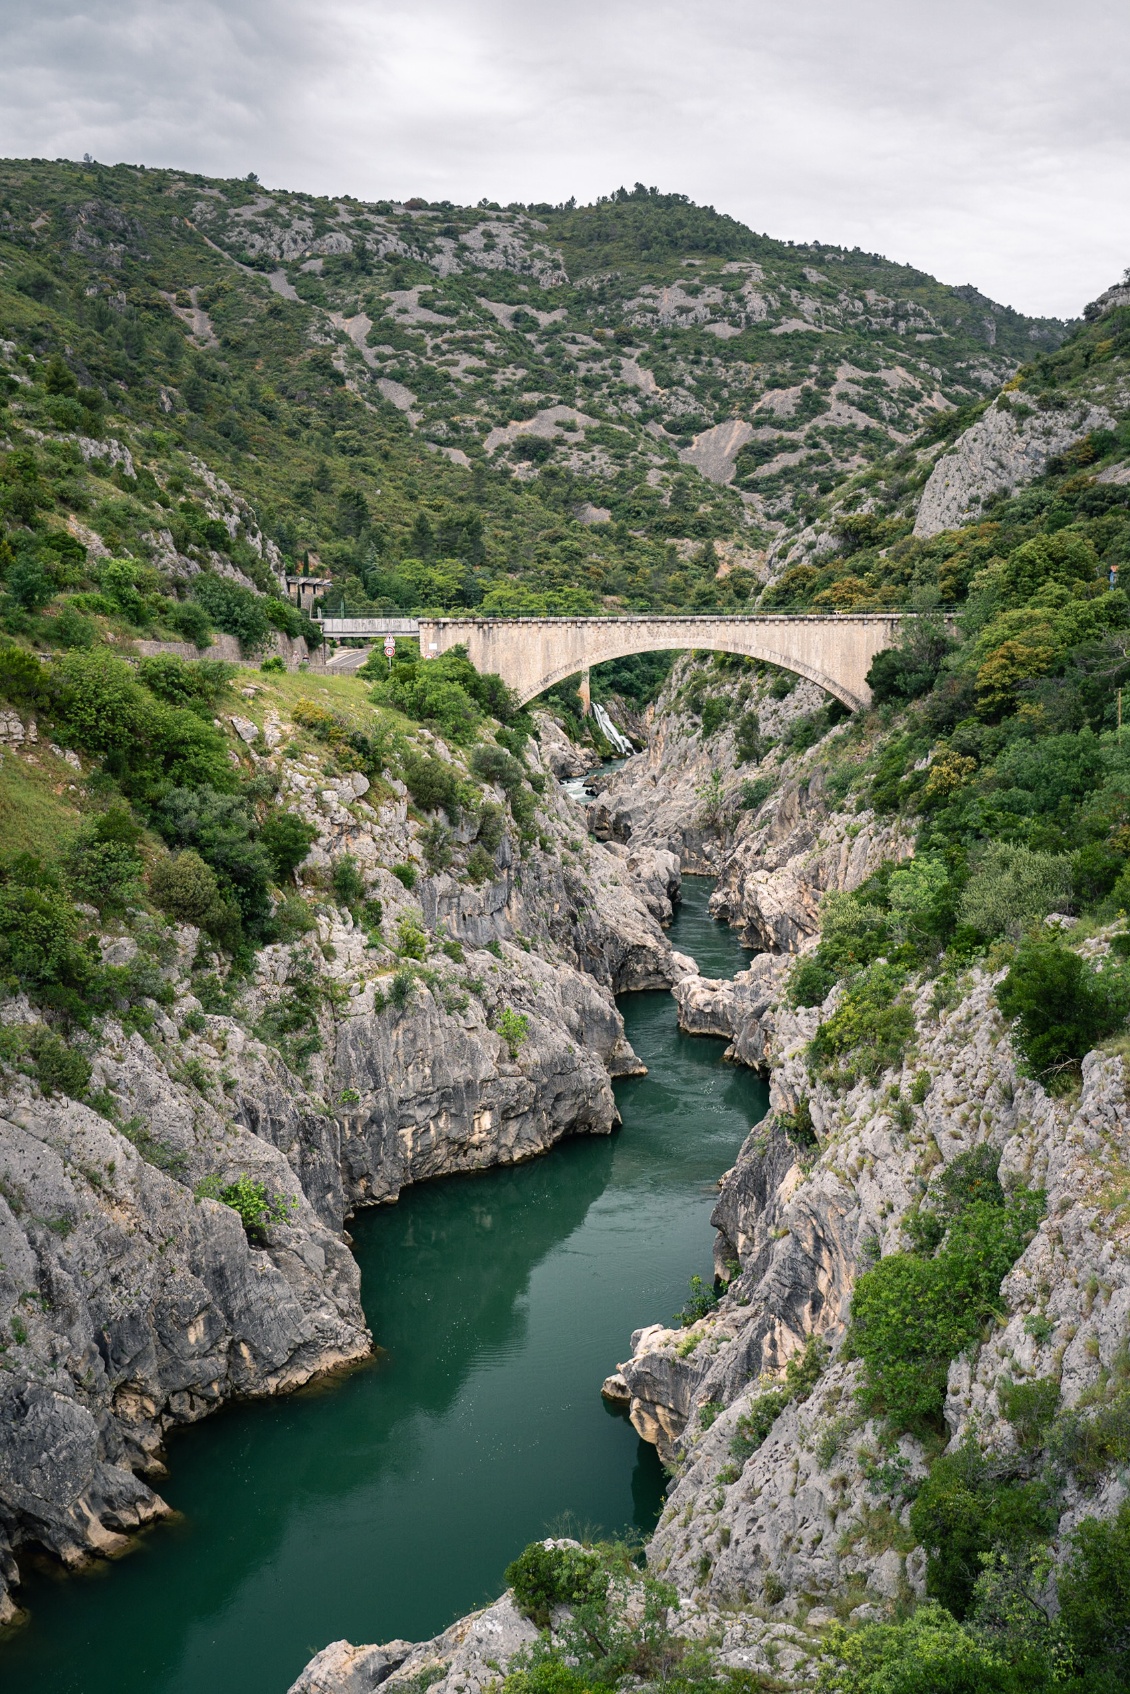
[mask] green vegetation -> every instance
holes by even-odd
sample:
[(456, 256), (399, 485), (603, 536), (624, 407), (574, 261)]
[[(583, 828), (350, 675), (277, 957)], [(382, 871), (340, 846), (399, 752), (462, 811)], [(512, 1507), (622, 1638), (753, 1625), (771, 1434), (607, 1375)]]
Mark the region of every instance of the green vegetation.
[(1003, 1015), (1016, 1020), (1013, 1035), (1030, 1071), (1052, 1088), (1060, 1077), (1070, 1076), (1087, 1052), (1123, 1024), (1130, 1009), (1130, 972), (1112, 964), (1100, 973), (1070, 949), (1051, 941), (1034, 940), (1023, 945), (996, 994)]
[(748, 1411), (738, 1417), (735, 1434), (730, 1443), (731, 1456), (742, 1465), (761, 1447), (781, 1413), (792, 1402), (802, 1403), (807, 1400), (828, 1360), (829, 1352), (826, 1343), (813, 1336), (802, 1352), (787, 1360), (783, 1385), (758, 1396), (752, 1402)]
[(240, 1218), (249, 1240), (256, 1245), (265, 1245), (270, 1226), (288, 1223), (298, 1204), (297, 1200), (276, 1194), (269, 1196), (265, 1184), (244, 1173), (225, 1186), (218, 1177), (205, 1178), (195, 1188), (196, 1197), (218, 1200), (235, 1211)]
[(984, 1148), (960, 1156), (947, 1168), (929, 1209), (922, 1209), (909, 1223), (918, 1244), (916, 1251), (889, 1255), (858, 1279), (853, 1297), (849, 1345), (865, 1366), (864, 1402), (884, 1414), (892, 1430), (922, 1431), (939, 1428), (949, 1362), (979, 1336), (983, 1324), (1000, 1311), (1000, 1283), (1031, 1238), (1043, 1212), (1043, 1195), (1020, 1189), (1006, 1196), (996, 1179), (995, 1156)]
[(638, 1567), (629, 1548), (615, 1544), (586, 1548), (533, 1544), (506, 1570), (517, 1606), (544, 1632), (537, 1644), (513, 1661), (502, 1685), (503, 1694), (572, 1694), (636, 1686), (641, 1682), (669, 1690), (671, 1694), (707, 1694), (710, 1689), (723, 1694), (752, 1694), (764, 1681), (745, 1672), (718, 1672), (707, 1650), (678, 1635), (678, 1602), (674, 1589)]
[(1055, 1689), (1068, 1694), (1112, 1694), (1126, 1686), (1130, 1671), (1130, 1509), (1124, 1504), (1112, 1520), (1085, 1520), (1072, 1535), (1069, 1557), (1058, 1575), (1058, 1612), (1048, 1606), (1048, 1580), (1052, 1570), (1049, 1548), (1038, 1538), (1048, 1529), (1047, 1505), (1038, 1500), (1038, 1483), (1012, 1490), (1014, 1502), (1006, 1503), (1006, 1489), (969, 1475), (970, 1462), (959, 1454), (946, 1464), (945, 1478), (932, 1492), (929, 1509), (957, 1516), (970, 1557), (985, 1540), (976, 1523), (986, 1513), (1005, 1534), (996, 1552), (982, 1551), (974, 1566), (961, 1568), (964, 1622), (934, 1600), (897, 1623), (865, 1625), (855, 1632), (834, 1626), (825, 1644), (818, 1694), (1038, 1694)]
[(515, 1013), (510, 1007), (504, 1007), (499, 1012), (496, 1024), (497, 1031), (507, 1046), (511, 1060), (516, 1059), (521, 1048), (529, 1036), (530, 1028), (529, 1017), (523, 1013)]

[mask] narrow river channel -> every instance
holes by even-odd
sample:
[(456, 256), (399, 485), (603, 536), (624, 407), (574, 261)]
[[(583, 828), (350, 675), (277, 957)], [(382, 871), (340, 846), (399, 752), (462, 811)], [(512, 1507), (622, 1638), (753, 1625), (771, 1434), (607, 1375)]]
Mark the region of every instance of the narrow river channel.
[[(612, 1138), (576, 1138), (526, 1166), (440, 1181), (407, 1193), (397, 1207), (359, 1214), (352, 1224), (367, 1316), (383, 1352), (352, 1377), (282, 1399), (233, 1407), (171, 1439), (165, 1497), (182, 1516), (149, 1532), (125, 1559), (67, 1579), (24, 1570), (31, 1621), (0, 1644), (2, 1694), (283, 1694), (310, 1655), (337, 1637), (364, 1642), (429, 1636), (499, 1592), (506, 1563), (530, 1540), (553, 1530), (611, 1534), (653, 1528), (665, 1482), (654, 1452), (598, 1396), (601, 1379), (627, 1354), (632, 1328), (669, 1317), (682, 1303), (691, 1274), (710, 1275), (714, 1185), (767, 1105), (767, 1088), (753, 1073), (722, 1063), (723, 1041), (680, 1034), (670, 994), (644, 992), (621, 1000), (629, 1037), (650, 1073), (615, 1085), (624, 1126)], [(671, 940), (709, 975), (731, 976), (748, 961), (733, 935), (706, 915), (710, 882), (688, 877)]]

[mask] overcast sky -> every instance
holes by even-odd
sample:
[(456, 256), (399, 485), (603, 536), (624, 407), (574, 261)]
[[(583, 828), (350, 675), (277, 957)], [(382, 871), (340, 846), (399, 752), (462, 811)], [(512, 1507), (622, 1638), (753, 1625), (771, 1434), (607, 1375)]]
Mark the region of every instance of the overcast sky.
[(231, 177), (254, 169), (265, 183), (327, 194), (499, 200), (586, 200), (638, 179), (712, 204), (777, 237), (854, 244), (921, 267), (952, 283), (974, 282), (998, 300), (1034, 314), (1074, 315), (1130, 263), (1130, 7), (1118, 0), (718, 0), (172, 0), (0, 0), (0, 154), (168, 165)]

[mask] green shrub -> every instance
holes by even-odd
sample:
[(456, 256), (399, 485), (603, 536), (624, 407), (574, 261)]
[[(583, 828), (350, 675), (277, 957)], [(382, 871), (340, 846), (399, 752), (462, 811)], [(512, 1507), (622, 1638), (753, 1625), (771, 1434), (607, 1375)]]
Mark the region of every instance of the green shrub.
[(910, 1508), (910, 1527), (928, 1554), (926, 1582), (928, 1596), (943, 1603), (957, 1617), (964, 1618), (971, 1608), (983, 1555), (994, 1549), (1015, 1556), (1036, 1540), (1043, 1540), (1055, 1529), (1055, 1515), (1051, 1488), (1042, 1480), (1025, 1484), (995, 1480), (975, 1443), (970, 1440), (955, 1452), (944, 1454), (933, 1463)]
[(293, 943), (317, 927), (315, 916), (307, 902), (298, 895), (291, 895), (279, 901), (274, 913), (274, 928), (277, 941), (283, 944)]
[(213, 623), (204, 606), (193, 600), (169, 604), (163, 610), (162, 615), (165, 621), (174, 631), (199, 649), (204, 649), (210, 645), (213, 633)]
[(691, 1277), (689, 1287), (689, 1295), (682, 1309), (672, 1319), (673, 1326), (690, 1327), (717, 1308), (720, 1296), (713, 1286), (706, 1284), (700, 1276), (696, 1274)]
[(738, 721), (735, 728), (735, 755), (738, 764), (757, 763), (763, 758), (767, 749), (761, 735), (759, 718), (756, 711), (751, 710), (744, 713)]
[(260, 840), (269, 858), (276, 881), (281, 884), (291, 880), (298, 867), (306, 857), (312, 844), (317, 838), (317, 829), (294, 812), (274, 812), (261, 827)]
[(404, 781), (415, 804), (425, 811), (443, 809), (452, 823), (457, 824), (461, 815), (462, 785), (458, 772), (454, 766), (438, 757), (407, 751), (402, 758), (402, 770)]
[(55, 617), (51, 632), (52, 639), (62, 648), (84, 650), (92, 647), (97, 637), (97, 629), (93, 622), (82, 615), (74, 605), (68, 602), (63, 605)]
[(893, 965), (876, 963), (860, 974), (833, 1014), (819, 1026), (807, 1050), (817, 1072), (839, 1087), (850, 1087), (862, 1077), (876, 1082), (884, 1070), (899, 1067), (916, 1029), (911, 1004), (899, 996), (906, 977)]
[(515, 1606), (541, 1629), (548, 1628), (553, 1609), (560, 1605), (574, 1606), (603, 1598), (607, 1588), (608, 1576), (598, 1555), (578, 1548), (549, 1548), (535, 1541), (506, 1570), (504, 1580), (513, 1593)]
[(270, 921), (271, 910), (268, 892), (273, 868), (266, 846), (257, 837), (257, 824), (243, 795), (219, 793), (208, 787), (170, 789), (153, 810), (153, 821), (168, 844), (175, 848), (192, 848), (216, 874), (223, 901), (234, 901), (243, 922), (255, 935)]
[(70, 652), (54, 665), (51, 676), (58, 726), (65, 744), (94, 754), (126, 753), (147, 740), (151, 724), (151, 704), (127, 664), (106, 651)]
[(958, 1204), (948, 1221), (943, 1245), (934, 1258), (908, 1253), (890, 1255), (859, 1277), (853, 1296), (849, 1346), (865, 1366), (864, 1404), (883, 1412), (894, 1430), (924, 1430), (940, 1424), (949, 1364), (1000, 1310), (1000, 1284), (1033, 1235), (1043, 1208), (1043, 1196), (1021, 1189), (1008, 1199), (989, 1197)]
[(16, 706), (35, 708), (44, 704), (47, 697), (48, 670), (34, 655), (15, 645), (0, 645), (0, 698)]
[(403, 914), (398, 922), (398, 951), (402, 957), (418, 960), (423, 960), (426, 956), (428, 940), (427, 934), (415, 917), (409, 914)]
[(997, 1395), (1003, 1416), (1013, 1426), (1020, 1448), (1026, 1451), (1040, 1448), (1055, 1416), (1060, 1396), (1059, 1384), (1054, 1378), (1048, 1377), (1020, 1383), (1006, 1382), (998, 1386)]
[(953, 646), (940, 619), (920, 617), (908, 621), (898, 644), (877, 654), (866, 677), (876, 706), (887, 702), (905, 703), (927, 694), (933, 686), (943, 661)]
[(709, 696), (703, 704), (701, 718), (701, 729), (703, 740), (715, 734), (730, 715), (730, 703), (724, 695)]
[(1101, 973), (1058, 940), (1038, 938), (1023, 943), (1005, 979), (999, 985), (995, 994), (1004, 1017), (1014, 1022), (1013, 1041), (1022, 1054), (1027, 1072), (1053, 1089), (1063, 1086), (1079, 1069), (1080, 1061), (1099, 1041), (1115, 1032), (1124, 1022), (1130, 1009), (1130, 971), (1111, 962)]
[(252, 656), (262, 651), (271, 641), (271, 625), (267, 611), (267, 602), (254, 591), (228, 579), (207, 572), (195, 577), (191, 591), (193, 600), (203, 609), (211, 623), (221, 630), (236, 637), (245, 656)]
[(1072, 868), (1069, 857), (1040, 852), (1002, 842), (991, 843), (976, 874), (970, 878), (962, 894), (958, 913), (960, 920), (989, 938), (1011, 932), (1017, 939), (1026, 925), (1054, 910), (1064, 911), (1071, 900)]
[(222, 903), (217, 878), (197, 852), (187, 850), (156, 860), (151, 867), (148, 876), (150, 894), (156, 906), (177, 921), (208, 929), (211, 921)]
[(43, 1025), (33, 1025), (21, 1034), (30, 1069), (44, 1094), (62, 1093), (79, 1101), (85, 1097), (91, 1080), (91, 1066), (85, 1055)]
[(730, 1443), (730, 1455), (743, 1465), (764, 1443), (777, 1419), (791, 1402), (803, 1403), (807, 1400), (827, 1362), (829, 1351), (827, 1344), (817, 1337), (811, 1337), (802, 1353), (795, 1354), (787, 1361), (784, 1384), (758, 1396), (737, 1420), (736, 1432)]
[(838, 979), (836, 973), (815, 954), (808, 954), (799, 959), (790, 972), (787, 987), (787, 1001), (791, 1006), (811, 1008), (821, 1006)]
[(528, 1016), (523, 1013), (516, 1013), (507, 1006), (499, 1012), (496, 1025), (497, 1031), (507, 1046), (512, 1060), (516, 1059), (520, 1049), (529, 1036), (530, 1025)]
[(505, 814), (502, 808), (492, 801), (484, 801), (478, 815), (477, 842), (488, 854), (493, 854), (500, 844), (505, 833)]
[(56, 584), (36, 555), (25, 555), (18, 558), (7, 572), (4, 585), (9, 595), (23, 611), (33, 614), (38, 613), (49, 603), (56, 593)]
[(336, 900), (341, 906), (351, 910), (360, 906), (365, 897), (365, 884), (356, 860), (350, 854), (343, 854), (334, 860), (331, 875), (331, 886)]
[(777, 1121), (787, 1138), (796, 1146), (806, 1151), (816, 1148), (819, 1143), (814, 1127), (809, 1098), (801, 1098), (792, 1113), (778, 1112)]
[(238, 1213), (249, 1241), (257, 1245), (265, 1245), (268, 1231), (272, 1225), (288, 1223), (299, 1204), (298, 1200), (277, 1194), (269, 1196), (265, 1184), (244, 1173), (231, 1183), (223, 1186), (218, 1178), (205, 1178), (195, 1189), (196, 1197), (217, 1199)]
[(431, 874), (438, 874), (449, 867), (453, 859), (452, 832), (439, 819), (435, 819), (425, 833), (422, 844), (426, 864)]
[(101, 912), (119, 912), (140, 896), (142, 863), (136, 848), (141, 832), (126, 807), (119, 805), (111, 808), (80, 832), (68, 851), (66, 861), (67, 879), (73, 894), (83, 901), (96, 905)]
[(476, 843), (469, 856), (466, 868), (466, 875), (469, 881), (477, 887), (498, 876), (498, 868), (491, 854), (485, 851), (481, 844)]
[(1048, 1445), (1057, 1462), (1072, 1471), (1080, 1487), (1089, 1490), (1097, 1486), (1109, 1472), (1130, 1459), (1130, 1389), (1122, 1388), (1114, 1393), (1110, 1400), (1097, 1406), (1073, 1408), (1056, 1419), (1049, 1430)]
[(824, 1643), (818, 1694), (1034, 1694), (1034, 1685), (1021, 1680), (1006, 1659), (938, 1605), (924, 1605), (905, 1621), (894, 1623), (869, 1623), (854, 1631), (835, 1625)]
[(409, 863), (400, 863), (391, 868), (393, 874), (410, 893), (415, 887), (418, 880), (418, 872), (415, 866)]
[(739, 787), (737, 801), (738, 809), (744, 811), (756, 811), (775, 790), (777, 783), (774, 778), (766, 776), (753, 779), (744, 779)]
[(1060, 1576), (1058, 1586), (1062, 1622), (1080, 1658), (1096, 1677), (1095, 1690), (1124, 1688), (1130, 1684), (1130, 1506), (1124, 1503), (1113, 1520), (1084, 1520), (1072, 1536), (1073, 1556)]
[(36, 1003), (50, 1005), (83, 1023), (88, 1021), (92, 1002), (100, 1001), (104, 974), (97, 961), (97, 954), (78, 940), (79, 916), (53, 876), (25, 854), (0, 864), (0, 980), (13, 990), (23, 988)]
[(458, 647), (431, 660), (397, 658), (387, 678), (377, 682), (371, 697), (379, 703), (389, 703), (417, 721), (434, 724), (451, 741), (459, 745), (473, 741), (484, 711), (505, 723), (521, 717), (515, 694), (496, 675), (478, 673), (468, 660), (465, 649)]
[(170, 705), (191, 709), (210, 720), (227, 693), (235, 667), (221, 661), (186, 661), (173, 654), (155, 654), (143, 658), (138, 665), (137, 674), (140, 681), (156, 696)]
[(479, 779), (502, 788), (508, 795), (521, 786), (526, 773), (523, 764), (502, 747), (487, 743), (475, 747), (470, 758), (470, 769)]

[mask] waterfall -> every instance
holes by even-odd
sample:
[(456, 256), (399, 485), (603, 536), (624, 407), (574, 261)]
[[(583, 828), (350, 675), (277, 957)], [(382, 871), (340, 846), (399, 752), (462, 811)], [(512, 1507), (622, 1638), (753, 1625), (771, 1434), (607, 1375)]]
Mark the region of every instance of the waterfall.
[(594, 702), (591, 709), (601, 731), (616, 752), (626, 756), (633, 756), (635, 749), (632, 744), (615, 725), (602, 705)]

